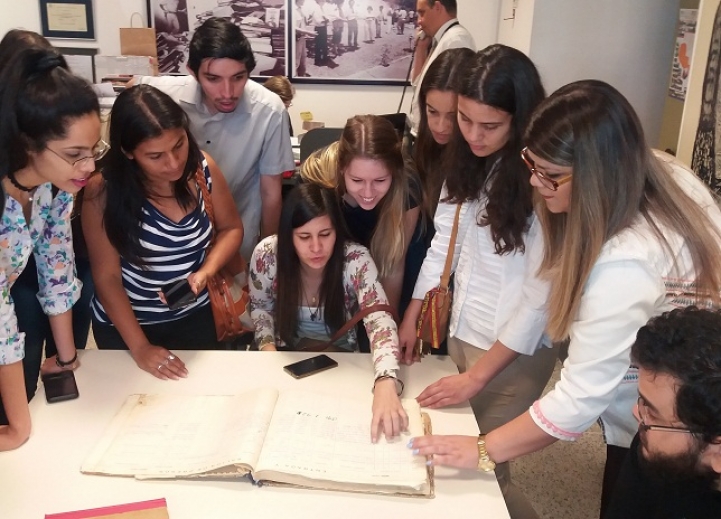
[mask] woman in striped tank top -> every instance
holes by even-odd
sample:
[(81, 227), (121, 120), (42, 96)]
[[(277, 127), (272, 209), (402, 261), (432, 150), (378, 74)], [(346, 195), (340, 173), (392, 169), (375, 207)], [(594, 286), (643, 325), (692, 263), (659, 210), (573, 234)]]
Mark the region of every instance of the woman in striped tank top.
[[(241, 246), (243, 227), (224, 177), (212, 159), (201, 152), (189, 131), (186, 114), (170, 97), (151, 86), (139, 85), (128, 89), (119, 95), (113, 107), (110, 130), (111, 149), (102, 175), (91, 180), (86, 197), (87, 205), (82, 216), (96, 290), (92, 303), (94, 337), (100, 349), (129, 349), (138, 366), (161, 379), (187, 377), (187, 371), (181, 359), (170, 353), (169, 349), (210, 349), (219, 347), (205, 281), (217, 272)], [(163, 286), (185, 278), (197, 298), (182, 308), (171, 309), (159, 295)], [(216, 229), (212, 228), (194, 175), (201, 166), (213, 200)], [(211, 252), (208, 248), (213, 231), (217, 238)]]

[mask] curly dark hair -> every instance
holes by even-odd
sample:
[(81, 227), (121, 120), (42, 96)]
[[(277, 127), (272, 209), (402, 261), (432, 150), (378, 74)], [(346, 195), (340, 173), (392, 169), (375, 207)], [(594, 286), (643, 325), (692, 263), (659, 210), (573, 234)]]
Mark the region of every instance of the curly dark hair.
[(501, 149), (486, 157), (476, 157), (463, 137), (457, 122), (454, 127), (454, 134), (447, 147), (444, 157), (444, 167), (447, 172), (446, 181), (448, 196), (444, 201), (456, 203), (487, 196), (486, 215), (478, 215), (478, 225), (489, 226), (497, 255), (525, 251), (524, 234), (527, 230), (529, 218), (532, 212), (532, 188), (529, 181), (529, 173), (520, 156), (523, 132), (534, 108), (543, 100), (545, 94), (538, 71), (532, 61), (520, 51), (500, 44), (496, 44), (479, 51), (467, 66), (458, 86), (458, 96), (504, 111), (512, 116), (511, 131), (508, 140)]
[(672, 376), (679, 381), (675, 404), (677, 417), (704, 443), (719, 443), (721, 436), (721, 312), (701, 309), (693, 307), (673, 310), (653, 318), (639, 330), (631, 352), (634, 362), (643, 369)]

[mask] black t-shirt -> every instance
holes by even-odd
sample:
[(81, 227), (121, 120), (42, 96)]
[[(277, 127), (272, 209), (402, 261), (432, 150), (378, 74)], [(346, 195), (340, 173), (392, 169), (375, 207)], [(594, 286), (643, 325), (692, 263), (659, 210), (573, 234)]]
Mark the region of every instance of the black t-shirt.
[(721, 492), (708, 488), (692, 488), (675, 485), (663, 485), (648, 479), (638, 465), (639, 447), (639, 438), (638, 433), (633, 441), (628, 455), (619, 475), (611, 502), (603, 519), (721, 519)]
[[(380, 203), (370, 210), (366, 210), (358, 206), (352, 206), (343, 199), (341, 203), (343, 216), (352, 240), (364, 246), (369, 248), (372, 237), (377, 224), (380, 212)], [(422, 198), (420, 182), (416, 175), (409, 175), (409, 192), (405, 207), (405, 211), (418, 207)]]

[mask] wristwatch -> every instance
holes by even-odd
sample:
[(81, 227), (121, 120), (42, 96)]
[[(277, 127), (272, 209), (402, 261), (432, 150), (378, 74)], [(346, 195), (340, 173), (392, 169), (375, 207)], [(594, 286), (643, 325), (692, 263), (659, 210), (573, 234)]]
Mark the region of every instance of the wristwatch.
[(495, 470), (496, 464), (490, 457), (487, 451), (485, 438), (486, 434), (480, 434), (477, 441), (478, 451), (479, 456), (478, 467), (478, 471), (483, 472), (491, 472)]

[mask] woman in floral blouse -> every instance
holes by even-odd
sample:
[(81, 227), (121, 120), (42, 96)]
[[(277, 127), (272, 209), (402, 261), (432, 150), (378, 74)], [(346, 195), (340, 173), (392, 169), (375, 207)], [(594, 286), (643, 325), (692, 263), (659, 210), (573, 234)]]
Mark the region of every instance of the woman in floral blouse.
[[(338, 329), (358, 311), (376, 304), (387, 304), (387, 298), (379, 281), (377, 270), (368, 250), (362, 246), (346, 241), (338, 206), (333, 192), (314, 184), (301, 184), (290, 193), (283, 205), (278, 234), (264, 239), (257, 245), (251, 258), (250, 275), (251, 315), (256, 326), (255, 336), (260, 350), (301, 349), (306, 341), (328, 341)], [(399, 350), (396, 324), (389, 313), (381, 311), (371, 313), (363, 319), (372, 347), (375, 375), (373, 413), (371, 432), (374, 442), (382, 431), (389, 438), (397, 435), (407, 427), (407, 417), (396, 392)], [(340, 350), (356, 351), (357, 347), (356, 331), (352, 330), (334, 345)]]
[[(24, 353), (24, 334), (19, 332), (10, 289), (33, 253), (36, 262), (39, 286), (38, 299), (49, 317), (58, 352), (57, 356), (47, 359), (42, 368), (44, 373), (77, 368), (77, 359), (72, 328), (71, 308), (80, 295), (81, 283), (76, 279), (70, 225), (73, 195), (83, 187), (95, 169), (95, 160), (100, 158), (106, 149), (105, 142), (99, 141), (100, 131), (98, 99), (87, 82), (69, 72), (61, 55), (55, 50), (28, 48), (17, 52), (2, 69), (0, 81), (0, 177), (5, 195), (5, 207), (0, 224), (0, 393), (6, 417), (5, 425), (0, 425), (0, 451), (14, 449), (26, 441), (30, 433), (30, 418), (26, 396), (22, 364)], [(59, 190), (54, 196), (53, 185)]]

